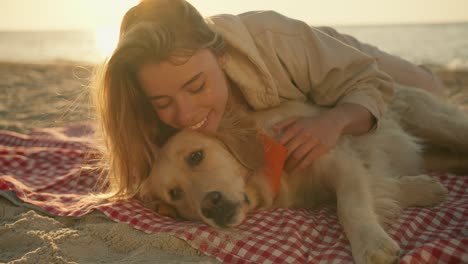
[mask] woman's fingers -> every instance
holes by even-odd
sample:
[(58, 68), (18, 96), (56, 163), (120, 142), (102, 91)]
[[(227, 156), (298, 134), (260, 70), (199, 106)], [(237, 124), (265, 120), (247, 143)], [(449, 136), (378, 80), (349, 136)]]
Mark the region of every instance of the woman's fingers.
[(323, 145), (316, 145), (299, 163), (295, 163), (298, 164), (293, 168), (292, 173), (296, 173), (299, 172), (304, 169), (311, 164), (316, 159), (327, 152), (327, 148)]
[(301, 134), (302, 128), (294, 123), (294, 122), (287, 126), (286, 128), (282, 133), (279, 139), (279, 143), (286, 146), (290, 152), (294, 150), (295, 149), (290, 149), (288, 146), (292, 147), (293, 142), (297, 140)]
[(295, 117), (290, 118), (283, 121), (279, 122), (272, 126), (272, 129), (276, 132), (280, 132), (297, 121), (300, 117), (299, 116), (295, 116)]
[(294, 157), (297, 160), (302, 160), (313, 148), (317, 147), (318, 143), (319, 143), (318, 140), (312, 137), (308, 136), (309, 137), (303, 136), (301, 140), (296, 140), (299, 142), (297, 142), (293, 151), (290, 155)]
[(290, 145), (287, 145), (289, 155), (288, 159), (286, 163), (286, 169), (290, 171), (296, 167), (310, 151), (314, 148), (317, 141), (313, 140), (307, 141), (307, 139), (303, 140), (300, 140), (296, 138), (295, 137), (294, 141), (289, 142)]
[(288, 172), (292, 173), (295, 168), (296, 168), (298, 164), (299, 166), (300, 160), (296, 160), (294, 157), (290, 156), (286, 161), (284, 167), (284, 169)]
[[(288, 150), (288, 158), (285, 165), (285, 169), (288, 171), (297, 172), (302, 170), (309, 165), (316, 159), (328, 151), (329, 147), (327, 146), (330, 144), (325, 144), (333, 133), (330, 134), (321, 130), (322, 126), (316, 124), (317, 119), (298, 117), (293, 117), (275, 125), (274, 130), (281, 133), (279, 140), (279, 143), (283, 144)], [(325, 131), (326, 131), (327, 126), (325, 126)]]

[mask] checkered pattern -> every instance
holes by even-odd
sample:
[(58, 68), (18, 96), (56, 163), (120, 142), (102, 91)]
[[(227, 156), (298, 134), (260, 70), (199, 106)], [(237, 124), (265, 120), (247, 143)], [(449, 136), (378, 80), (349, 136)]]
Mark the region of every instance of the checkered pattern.
[[(278, 209), (250, 214), (244, 224), (233, 230), (221, 230), (211, 228), (202, 223), (173, 220), (159, 215), (145, 208), (136, 200), (108, 203), (82, 202), (87, 193), (94, 190), (98, 172), (81, 170), (80, 165), (84, 160), (93, 156), (93, 149), (86, 145), (91, 130), (82, 124), (79, 126), (38, 130), (27, 136), (0, 130), (0, 194), (6, 195), (5, 190), (13, 191), (17, 197), (54, 215), (79, 217), (98, 209), (114, 221), (127, 223), (132, 226), (147, 233), (163, 233), (173, 235), (186, 241), (195, 248), (226, 263), (346, 263), (353, 262), (349, 244), (338, 221), (334, 207), (324, 207), (314, 210), (300, 210)], [(434, 174), (449, 190), (449, 198), (443, 205), (433, 208), (410, 208), (405, 210), (402, 216), (388, 231), (392, 237), (398, 241), (403, 250), (401, 263), (468, 263), (468, 177), (448, 174)]]

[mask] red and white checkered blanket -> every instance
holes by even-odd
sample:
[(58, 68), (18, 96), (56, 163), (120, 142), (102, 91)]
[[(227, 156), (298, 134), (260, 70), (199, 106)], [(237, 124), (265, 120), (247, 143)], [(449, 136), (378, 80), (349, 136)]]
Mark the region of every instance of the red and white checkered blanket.
[[(98, 209), (114, 221), (127, 223), (135, 228), (148, 233), (166, 233), (185, 240), (194, 248), (221, 261), (228, 263), (343, 263), (353, 262), (349, 244), (338, 221), (335, 208), (325, 207), (314, 210), (297, 210), (279, 209), (251, 214), (244, 224), (233, 230), (218, 230), (196, 222), (176, 221), (159, 215), (145, 208), (136, 200), (122, 202), (99, 204), (84, 204), (77, 206), (77, 202), (95, 187), (98, 172), (80, 171), (80, 164), (90, 149), (86, 143), (90, 135), (90, 127), (85, 124), (79, 124), (61, 128), (36, 130), (27, 136), (7, 131), (0, 131), (0, 194), (6, 196), (12, 192), (20, 199), (37, 207), (53, 215), (79, 217)], [(449, 199), (441, 205), (433, 208), (414, 208), (406, 209), (400, 219), (390, 227), (389, 232), (401, 245), (403, 252), (401, 263), (468, 263), (468, 177), (442, 173), (434, 175), (449, 189)]]

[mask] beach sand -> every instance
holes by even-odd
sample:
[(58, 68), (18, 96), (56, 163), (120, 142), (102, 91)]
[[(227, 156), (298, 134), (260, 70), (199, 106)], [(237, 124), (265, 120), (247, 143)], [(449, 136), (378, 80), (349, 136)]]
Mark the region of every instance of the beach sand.
[[(17, 263), (216, 263), (214, 259), (202, 256), (182, 240), (172, 237), (154, 234), (150, 235), (132, 228), (125, 224), (112, 222), (99, 213), (94, 213), (80, 218), (52, 217), (31, 209), (25, 204), (17, 205), (4, 198), (0, 198), (0, 262)], [(89, 98), (86, 87), (92, 74), (92, 66), (69, 63), (45, 64), (23, 64), (0, 62), (0, 128), (26, 134), (33, 128), (57, 126), (69, 122), (88, 120), (92, 117), (88, 102)], [(433, 71), (442, 78), (447, 87), (444, 92), (448, 100), (460, 105), (463, 109), (468, 110), (468, 70), (453, 70), (432, 66)]]

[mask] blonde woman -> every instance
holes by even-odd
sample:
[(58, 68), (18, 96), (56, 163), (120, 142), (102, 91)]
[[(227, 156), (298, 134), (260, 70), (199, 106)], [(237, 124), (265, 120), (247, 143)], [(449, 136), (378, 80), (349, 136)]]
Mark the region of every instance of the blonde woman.
[(359, 135), (372, 132), (378, 126), (380, 118), (393, 94), (394, 85), (402, 84), (439, 92), (442, 88), (440, 82), (429, 72), (397, 57), (385, 53), (372, 46), (361, 43), (352, 37), (340, 34), (331, 28), (314, 28), (301, 21), (295, 20), (271, 11), (246, 13), (238, 15), (225, 15), (203, 18), (196, 9), (184, 0), (145, 0), (127, 12), (122, 21), (118, 46), (101, 70), (96, 86), (96, 104), (100, 133), (104, 142), (105, 161), (108, 166), (104, 179), (108, 185), (107, 196), (122, 199), (136, 196), (143, 179), (148, 175), (153, 159), (153, 152), (175, 132), (183, 128), (215, 132), (228, 105), (236, 105), (247, 111), (253, 111), (274, 107), (286, 100), (298, 100), (331, 107), (329, 111), (317, 118), (296, 117), (275, 126), (281, 134), (280, 142), (289, 149), (287, 167), (292, 170), (300, 170), (334, 146), (341, 134)]

